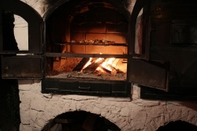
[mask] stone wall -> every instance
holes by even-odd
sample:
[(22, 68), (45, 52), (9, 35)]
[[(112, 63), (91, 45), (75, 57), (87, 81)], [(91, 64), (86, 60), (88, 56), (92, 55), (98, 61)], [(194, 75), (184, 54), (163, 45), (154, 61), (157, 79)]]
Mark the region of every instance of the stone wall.
[(40, 81), (19, 81), (20, 98), (21, 102), (20, 107), (20, 114), (21, 118), (20, 131), (40, 131), (50, 120), (63, 113), (74, 111), (86, 111), (92, 113), (97, 114), (107, 119), (118, 126), (122, 131), (154, 131), (160, 127), (170, 122), (180, 120), (185, 121), (192, 124), (197, 125), (197, 104), (195, 103), (186, 102), (164, 101), (157, 101), (143, 100), (139, 98), (140, 88), (136, 85), (132, 86), (133, 91), (132, 98), (117, 98), (97, 97), (91, 96), (69, 95), (41, 94), (41, 85)]

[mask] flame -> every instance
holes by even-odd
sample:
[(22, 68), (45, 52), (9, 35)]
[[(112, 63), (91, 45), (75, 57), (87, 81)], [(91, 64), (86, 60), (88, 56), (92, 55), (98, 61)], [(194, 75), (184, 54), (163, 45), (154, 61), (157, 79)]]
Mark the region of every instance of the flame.
[(91, 64), (92, 64), (91, 60), (92, 62), (92, 57), (90, 57), (88, 62), (84, 65), (81, 71)]
[[(95, 62), (96, 63), (104, 59), (104, 58), (99, 57)], [(100, 54), (102, 54), (101, 51)]]
[[(103, 73), (107, 71), (112, 72), (114, 71), (114, 66), (117, 64), (114, 64), (114, 61), (117, 59), (113, 58), (107, 58), (104, 62), (103, 61), (99, 67), (97, 67), (96, 71)], [(100, 57), (96, 59), (96, 60), (91, 57), (90, 56), (89, 60), (84, 66), (81, 71), (82, 72), (85, 68), (94, 63), (98, 63), (104, 60), (105, 58)], [(101, 52), (100, 54), (102, 54)]]
[(102, 73), (106, 73), (106, 71), (105, 71), (100, 67), (99, 66), (96, 70), (97, 72)]
[(108, 59), (101, 64), (102, 67), (110, 71), (114, 70), (111, 68), (113, 67), (112, 64), (115, 59), (116, 58), (110, 58)]
[(94, 62), (97, 63), (98, 63), (98, 62), (103, 60), (105, 58), (99, 58)]

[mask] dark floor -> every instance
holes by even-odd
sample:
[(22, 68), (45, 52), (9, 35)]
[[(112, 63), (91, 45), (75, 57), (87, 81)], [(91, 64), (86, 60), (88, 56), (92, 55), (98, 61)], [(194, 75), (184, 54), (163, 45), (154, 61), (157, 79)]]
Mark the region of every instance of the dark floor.
[(0, 79), (0, 131), (18, 131), (18, 127), (20, 122), (19, 113), (19, 102), (18, 89), (18, 85), (16, 80), (4, 80)]

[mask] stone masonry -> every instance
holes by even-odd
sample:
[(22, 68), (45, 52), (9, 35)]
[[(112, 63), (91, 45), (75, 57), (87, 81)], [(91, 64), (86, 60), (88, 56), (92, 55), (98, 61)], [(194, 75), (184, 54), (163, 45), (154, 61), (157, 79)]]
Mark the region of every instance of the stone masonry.
[(189, 102), (167, 101), (157, 101), (143, 100), (139, 98), (140, 88), (136, 85), (132, 86), (133, 91), (132, 98), (114, 98), (98, 97), (90, 96), (68, 95), (41, 94), (41, 85), (40, 81), (19, 81), (20, 98), (21, 102), (20, 107), (20, 114), (21, 118), (20, 131), (39, 131), (50, 121), (48, 120), (54, 119), (57, 115), (68, 112), (81, 110), (97, 114), (109, 120), (115, 124), (123, 131), (154, 131), (160, 127), (170, 122), (180, 120), (185, 121), (192, 124), (197, 125), (197, 104)]

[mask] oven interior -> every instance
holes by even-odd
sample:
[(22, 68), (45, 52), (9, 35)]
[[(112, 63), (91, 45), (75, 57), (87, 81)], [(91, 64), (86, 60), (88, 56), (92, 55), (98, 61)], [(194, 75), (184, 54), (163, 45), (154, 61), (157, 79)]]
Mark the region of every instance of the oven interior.
[[(107, 83), (106, 87), (107, 86), (112, 85), (113, 87), (118, 83), (124, 83), (122, 84), (124, 91), (125, 84), (128, 85), (127, 75), (128, 61), (128, 31), (129, 25), (128, 16), (126, 15), (114, 5), (109, 2), (105, 1), (95, 0), (89, 1), (70, 1), (60, 5), (59, 7), (50, 14), (46, 15), (45, 20), (45, 40), (46, 45), (45, 70), (45, 81), (65, 81), (65, 85), (71, 81), (75, 83), (77, 88), (80, 90), (86, 90), (85, 93), (93, 89), (96, 84)], [(48, 82), (43, 82), (43, 88), (48, 89), (49, 84), (44, 84)]]

